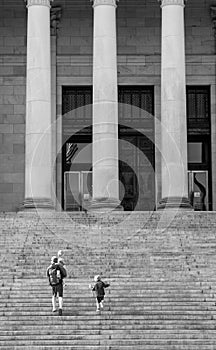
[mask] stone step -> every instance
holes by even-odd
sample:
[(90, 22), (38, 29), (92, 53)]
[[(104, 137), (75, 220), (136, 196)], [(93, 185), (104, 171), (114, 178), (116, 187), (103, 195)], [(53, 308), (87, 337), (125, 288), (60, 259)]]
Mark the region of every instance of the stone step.
[[(173, 308), (174, 306), (183, 308), (186, 307), (190, 308), (191, 307), (200, 306), (200, 303), (204, 301), (204, 298), (185, 300), (169, 300), (168, 298), (160, 299), (146, 299), (140, 298), (138, 301), (137, 298), (133, 299), (126, 298), (122, 299), (116, 298), (115, 300), (105, 297), (105, 301), (107, 305), (109, 305), (113, 307), (117, 306), (121, 307), (130, 305), (136, 307), (141, 305), (145, 307), (157, 307), (159, 306), (164, 307), (168, 307)], [(44, 297), (43, 299), (39, 298), (23, 298), (23, 300), (19, 298), (15, 298), (14, 297), (12, 301), (6, 298), (1, 300), (0, 308), (7, 307), (7, 308), (12, 307), (16, 307), (20, 306), (27, 307), (33, 307), (38, 305), (42, 306), (46, 306), (50, 300), (50, 297)], [(89, 305), (94, 299), (89, 297), (87, 298), (77, 298), (65, 296), (64, 301), (64, 305), (68, 306), (80, 304), (78, 305), (82, 307)], [(206, 300), (213, 303), (211, 304), (215, 306), (215, 301), (212, 301), (212, 299)]]
[[(138, 311), (143, 310), (143, 312), (150, 311), (159, 311), (164, 310), (164, 312), (169, 312), (174, 310), (175, 312), (189, 310), (193, 311), (202, 310), (211, 310), (216, 313), (216, 303), (209, 300), (197, 300), (197, 302), (183, 303), (185, 302), (180, 303), (173, 301), (162, 301), (156, 305), (153, 299), (149, 302), (148, 300), (143, 302), (135, 303), (129, 301), (121, 302), (115, 304), (105, 299), (105, 308), (111, 310), (111, 311), (118, 310), (122, 312), (121, 310), (125, 310)], [(5, 312), (21, 310), (38, 310), (49, 309), (51, 304), (51, 297), (43, 302), (37, 302), (31, 303), (31, 307), (32, 308), (28, 307), (28, 303), (14, 301), (14, 304), (8, 304), (8, 299), (1, 303), (0, 310), (1, 312)], [(72, 301), (68, 298), (64, 298), (64, 305), (65, 311), (67, 308), (71, 309), (71, 308), (79, 310), (83, 312), (93, 308), (91, 307), (95, 304), (95, 299), (90, 299), (86, 301), (75, 299)]]
[[(201, 332), (215, 331), (215, 324), (209, 321), (202, 320), (198, 320), (198, 322), (190, 320), (190, 321), (185, 320), (184, 322), (175, 322), (175, 325), (173, 325), (173, 320), (169, 320), (161, 321), (159, 322), (148, 322), (144, 325), (141, 326), (140, 324), (136, 325), (136, 329), (146, 333), (146, 330), (151, 330), (152, 332), (164, 330), (171, 331), (171, 330), (182, 331), (186, 330), (190, 332), (195, 330)], [(82, 330), (85, 332), (86, 329), (91, 330), (108, 330), (112, 329), (114, 333), (114, 331), (118, 332), (121, 330), (126, 333), (130, 330), (134, 330), (134, 323), (118, 322), (101, 325), (101, 321), (99, 322), (92, 322), (88, 324), (84, 323), (81, 323), (76, 320), (76, 325), (72, 324), (68, 328), (68, 321), (73, 322), (72, 320), (67, 318), (70, 316), (53, 316), (53, 319), (57, 320), (60, 319), (61, 321), (60, 323), (56, 322), (54, 323), (63, 329), (68, 329), (68, 333), (74, 332), (75, 335), (78, 330)], [(52, 325), (43, 327), (44, 331), (46, 329), (48, 334), (52, 333)], [(17, 322), (11, 322), (5, 321), (9, 328), (11, 325), (13, 329), (17, 324)], [(31, 320), (27, 323), (35, 327), (36, 323), (35, 320)], [(41, 329), (37, 326), (39, 330)]]
[[(157, 311), (159, 310), (143, 311), (137, 311), (133, 309), (125, 310), (119, 310), (113, 309), (109, 311), (104, 310), (103, 313), (109, 315), (111, 311), (112, 316), (122, 316), (131, 317), (131, 315), (135, 315), (140, 316), (139, 321), (144, 320), (142, 321), (150, 320), (151, 322), (152, 318), (159, 320), (172, 320), (176, 323), (181, 322), (185, 320), (197, 320), (195, 321), (201, 320), (201, 321), (205, 319), (209, 320), (213, 319), (216, 313), (213, 313), (208, 310), (204, 311), (205, 310), (200, 310), (196, 311), (190, 310), (188, 312), (180, 310), (173, 315), (173, 310), (167, 310), (165, 313), (164, 310)], [(48, 310), (40, 309), (29, 311), (24, 311), (22, 310), (10, 312), (11, 311), (4, 310), (4, 312), (0, 313), (0, 316), (10, 317), (11, 316), (20, 316), (24, 317), (33, 316), (33, 317), (38, 316), (48, 316), (52, 315), (51, 308)], [(65, 316), (73, 314), (77, 317), (81, 316), (88, 317), (92, 317), (96, 310), (92, 308), (92, 311), (83, 311), (83, 312), (72, 309), (68, 311), (64, 309)]]
[[(216, 216), (208, 213), (178, 213), (176, 219), (170, 221), (170, 214), (152, 213), (128, 213), (110, 213), (104, 217), (99, 214), (69, 213), (46, 213), (39, 216), (34, 214), (0, 214), (0, 243), (2, 267), (0, 274), (2, 281), (0, 291), (0, 349), (60, 349), (141, 350), (175, 350), (201, 350), (214, 349), (216, 336), (216, 276), (214, 272), (216, 260), (215, 250), (216, 246)], [(53, 315), (51, 305), (51, 289), (46, 278), (46, 268), (49, 264), (51, 258), (60, 248), (65, 250), (65, 260), (67, 264), (68, 276), (64, 293), (64, 305), (63, 316)], [(93, 277), (98, 271), (103, 273), (103, 279), (112, 282), (106, 293), (104, 312), (97, 314), (95, 308), (95, 300), (87, 285), (93, 282)]]
[[(53, 337), (54, 339), (37, 339), (28, 340), (29, 346), (40, 346), (38, 345), (46, 346), (44, 345), (51, 346), (71, 346), (71, 341), (73, 344), (73, 346), (115, 346), (120, 346), (123, 348), (126, 346), (132, 346), (135, 348), (142, 345), (146, 349), (147, 346), (155, 346), (153, 347), (161, 346), (165, 346), (168, 344), (174, 347), (183, 346), (190, 346), (190, 344), (198, 347), (202, 350), (201, 346), (205, 346), (203, 347), (209, 346), (213, 347), (215, 344), (214, 340), (209, 340), (207, 339), (203, 340), (197, 339), (199, 340), (188, 340), (190, 339), (184, 340), (174, 339), (170, 340), (156, 339), (147, 340), (139, 339), (118, 339), (120, 340), (114, 339), (103, 339), (99, 337), (96, 339), (79, 339), (75, 336), (69, 336), (67, 340), (62, 340), (61, 336), (57, 337)], [(26, 340), (16, 340), (14, 341), (0, 341), (0, 346), (9, 346), (7, 345), (16, 346), (26, 346)]]
[[(43, 328), (37, 327), (39, 334), (44, 330), (48, 335), (60, 327), (61, 327), (61, 332), (64, 330), (68, 332), (74, 332), (74, 334), (81, 332), (85, 333), (89, 331), (95, 331), (100, 333), (103, 331), (108, 331), (117, 332), (121, 331), (123, 332), (127, 331), (127, 333), (134, 330), (134, 323), (117, 322), (112, 324), (101, 324), (101, 320), (96, 322), (86, 323), (82, 323), (78, 321), (74, 322), (66, 316), (54, 317), (55, 322), (47, 324), (43, 324)], [(178, 323), (177, 327), (173, 327), (173, 321), (166, 321), (165, 323), (161, 322), (155, 322), (144, 324), (136, 324), (136, 331), (141, 331), (142, 333), (151, 332), (154, 334), (156, 332), (167, 332), (171, 334), (171, 332), (176, 332), (182, 334), (179, 332), (187, 332), (192, 335), (195, 330), (201, 334), (208, 334), (208, 332), (215, 332), (216, 327), (212, 322), (198, 321), (198, 323), (190, 321), (191, 322), (185, 321), (185, 323)], [(18, 328), (17, 323), (13, 322), (6, 321), (7, 328), (11, 333), (15, 332), (17, 328), (20, 330), (25, 329), (27, 333), (31, 333), (32, 329), (35, 329), (35, 320), (29, 320), (28, 325), (22, 322)], [(67, 324), (69, 320), (71, 324)], [(60, 319), (60, 322), (57, 321)]]
[[(159, 334), (161, 339), (169, 339), (172, 335), (177, 339), (204, 339), (206, 338), (211, 339), (215, 339), (216, 330), (212, 330), (203, 332), (192, 330), (193, 331), (187, 330), (170, 330), (159, 330), (156, 332), (153, 330), (147, 330), (144, 332), (141, 330), (135, 330), (129, 329), (126, 335), (123, 329), (120, 329), (116, 331), (100, 328), (102, 329), (94, 329), (76, 330), (76, 336), (82, 335), (84, 338), (88, 335), (94, 337), (98, 335), (102, 337), (104, 336), (109, 338), (111, 335), (112, 339), (125, 337), (126, 338), (132, 338), (136, 337), (145, 339), (149, 339), (149, 337), (157, 339)], [(34, 336), (42, 334), (43, 335), (47, 335), (46, 331), (48, 330), (44, 329), (45, 325), (40, 329), (36, 329), (32, 327), (28, 327), (28, 331), (24, 326), (21, 329), (13, 331), (10, 330), (6, 331), (0, 331), (0, 335), (5, 335), (12, 338), (9, 339), (13, 341), (13, 334), (21, 338), (27, 335), (33, 334)], [(67, 333), (69, 328), (66, 329), (57, 325), (50, 325), (49, 328), (51, 332), (48, 336), (48, 339), (54, 335), (63, 335), (72, 336)], [(52, 326), (53, 328), (53, 333), (52, 330)]]
[[(81, 335), (85, 337), (88, 335), (95, 336), (95, 335), (106, 336), (111, 336), (114, 338), (119, 338), (123, 337), (128, 338), (130, 337), (133, 338), (137, 336), (145, 339), (152, 338), (158, 338), (159, 334), (161, 339), (167, 339), (173, 336), (177, 339), (204, 339), (206, 338), (211, 339), (215, 339), (216, 330), (212, 330), (201, 332), (198, 330), (159, 330), (155, 332), (155, 330), (150, 330), (146, 329), (144, 333), (142, 330), (135, 330), (129, 329), (126, 336), (124, 330), (120, 329), (116, 331), (103, 329), (87, 329), (83, 330), (77, 329), (76, 332), (77, 336)], [(53, 324), (49, 326), (42, 325), (44, 327), (39, 329), (29, 325), (29, 327), (20, 325), (19, 330), (14, 330), (0, 331), (0, 335), (11, 336), (23, 337), (32, 333), (34, 335), (46, 334), (47, 329), (43, 329), (49, 327), (51, 331), (52, 331), (50, 335), (68, 335), (69, 326), (66, 328), (61, 327), (59, 330), (59, 325)]]
[[(92, 346), (90, 345), (80, 345), (82, 346), (77, 345), (73, 346), (74, 345), (61, 345), (43, 346), (37, 345), (35, 346), (31, 345), (31, 350), (86, 350), (121, 350), (119, 349), (128, 350), (144, 350), (142, 349), (149, 350), (171, 350), (175, 349), (182, 350), (212, 350), (212, 345), (200, 344), (200, 346), (197, 344), (187, 344), (186, 346), (184, 342), (183, 344), (179, 344), (174, 348), (172, 344), (151, 345), (145, 344), (145, 348), (141, 345), (136, 344), (136, 348), (132, 345), (123, 345), (123, 348), (121, 345), (115, 346), (116, 345), (111, 345), (105, 346), (101, 344), (99, 345), (96, 344)], [(28, 346), (22, 345), (21, 346), (17, 345), (16, 350), (22, 349), (26, 350), (30, 350)], [(10, 346), (4, 346), (4, 350), (12, 350)]]

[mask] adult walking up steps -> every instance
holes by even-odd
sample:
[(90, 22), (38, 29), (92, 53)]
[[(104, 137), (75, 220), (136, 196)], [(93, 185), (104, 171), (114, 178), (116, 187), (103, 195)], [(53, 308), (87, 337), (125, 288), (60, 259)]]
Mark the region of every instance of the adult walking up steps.
[[(78, 213), (40, 213), (0, 214), (1, 279), (0, 298), (0, 349), (9, 350), (61, 350), (175, 350), (215, 350), (216, 337), (216, 212), (189, 212), (185, 211), (172, 217), (172, 213), (166, 215), (162, 212), (114, 212), (106, 215)], [(50, 289), (46, 276), (46, 268), (52, 255), (56, 254), (59, 249), (64, 249), (68, 275), (64, 295), (64, 315), (53, 314), (50, 299)], [(95, 312), (95, 301), (88, 287), (95, 274), (99, 274), (111, 284), (106, 293), (104, 309), (100, 314)]]

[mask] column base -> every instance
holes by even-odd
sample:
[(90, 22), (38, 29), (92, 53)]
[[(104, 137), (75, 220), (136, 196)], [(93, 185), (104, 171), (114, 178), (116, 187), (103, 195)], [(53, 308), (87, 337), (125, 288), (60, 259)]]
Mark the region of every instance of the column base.
[(90, 211), (99, 211), (103, 212), (110, 211), (122, 211), (124, 210), (122, 206), (121, 207), (120, 202), (118, 199), (114, 198), (106, 198), (103, 197), (99, 198), (93, 198), (90, 203), (88, 209)]
[(34, 210), (32, 211), (41, 210), (54, 210), (54, 206), (52, 200), (48, 198), (26, 198), (23, 203), (23, 204), (20, 209), (21, 211), (25, 211)]
[(158, 206), (157, 205), (157, 210), (172, 209), (189, 210), (193, 210), (193, 208), (190, 203), (189, 199), (185, 197), (165, 197), (160, 200)]

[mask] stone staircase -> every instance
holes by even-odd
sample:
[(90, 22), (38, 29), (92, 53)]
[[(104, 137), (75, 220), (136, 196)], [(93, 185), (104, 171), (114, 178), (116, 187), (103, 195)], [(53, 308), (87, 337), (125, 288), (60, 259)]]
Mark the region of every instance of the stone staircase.
[[(216, 350), (216, 212), (173, 212), (116, 212), (105, 214), (95, 213), (88, 214), (79, 212), (69, 213), (0, 213), (0, 249), (1, 253), (0, 312), (0, 349), (63, 350), (69, 349), (84, 350), (164, 350)], [(46, 269), (50, 262), (50, 257), (56, 254), (59, 249), (64, 249), (68, 273), (64, 295), (63, 317), (52, 313), (51, 300), (51, 289), (46, 278)], [(95, 300), (88, 286), (93, 280), (93, 275), (102, 273), (103, 279), (112, 285), (106, 290), (105, 305), (104, 309), (100, 314), (96, 313)]]

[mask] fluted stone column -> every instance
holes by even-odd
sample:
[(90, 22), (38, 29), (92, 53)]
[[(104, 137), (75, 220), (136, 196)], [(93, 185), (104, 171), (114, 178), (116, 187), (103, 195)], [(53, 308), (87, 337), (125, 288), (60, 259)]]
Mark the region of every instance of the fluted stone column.
[(117, 63), (116, 40), (116, 0), (93, 0), (94, 18), (94, 34), (93, 57), (93, 193), (93, 198), (91, 208), (95, 210), (114, 209), (119, 208), (119, 181), (118, 158), (118, 113), (117, 74)]
[(26, 147), (25, 170), (25, 193), (24, 208), (52, 208), (51, 191), (52, 166), (51, 163), (51, 68), (50, 35), (50, 2), (53, 0), (27, 0), (28, 17), (27, 32), (27, 66), (26, 89)]
[(188, 200), (187, 167), (187, 135), (186, 112), (186, 93), (185, 70), (185, 45), (184, 22), (184, 0), (161, 0), (162, 16), (162, 37), (161, 60), (161, 131), (162, 147), (161, 151), (162, 155), (162, 199), (159, 203), (158, 209), (169, 208), (191, 208)]
[(57, 182), (58, 180), (57, 171), (59, 171), (57, 164), (58, 153), (57, 146), (57, 130), (59, 134), (62, 131), (58, 124), (57, 117), (57, 112), (56, 108), (57, 104), (57, 41), (59, 26), (61, 18), (62, 12), (61, 6), (57, 6), (53, 5), (50, 10), (50, 17), (51, 39), (51, 109), (52, 131), (52, 164), (54, 165), (53, 174), (53, 183), (52, 200), (56, 210), (61, 210), (61, 206), (59, 201), (57, 199)]

